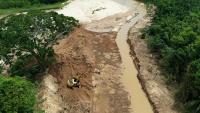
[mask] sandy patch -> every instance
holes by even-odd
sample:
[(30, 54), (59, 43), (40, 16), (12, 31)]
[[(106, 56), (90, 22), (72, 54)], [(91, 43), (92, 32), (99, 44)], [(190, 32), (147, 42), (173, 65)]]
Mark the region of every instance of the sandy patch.
[(129, 0), (125, 0), (127, 1), (121, 0), (75, 0), (70, 3), (70, 4), (66, 6), (62, 9), (55, 11), (59, 13), (59, 14), (63, 14), (66, 16), (70, 16), (74, 17), (80, 21), (81, 23), (90, 22), (93, 20), (99, 20), (106, 17), (119, 13), (121, 13), (129, 11), (131, 9), (130, 4), (133, 1)]
[(134, 13), (130, 11), (124, 13), (120, 13), (107, 17), (100, 20), (96, 20), (91, 22), (92, 23), (89, 23), (86, 25), (85, 26), (86, 29), (91, 31), (98, 32), (117, 32), (124, 23), (129, 20), (133, 17), (135, 13)]
[(44, 109), (46, 113), (59, 113), (62, 109), (62, 102), (61, 95), (58, 94), (58, 88), (57, 79), (52, 76), (53, 75), (47, 74), (48, 75), (44, 75), (40, 84), (38, 96), (39, 106), (38, 104), (39, 108)]

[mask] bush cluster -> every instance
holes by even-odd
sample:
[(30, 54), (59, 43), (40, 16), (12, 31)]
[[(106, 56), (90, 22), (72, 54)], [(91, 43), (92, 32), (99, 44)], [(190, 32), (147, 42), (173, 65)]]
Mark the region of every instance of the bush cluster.
[(30, 82), (21, 78), (17, 77), (14, 78), (10, 77), (6, 77), (0, 76), (0, 113), (33, 113), (34, 111), (34, 106), (36, 102), (36, 87)]
[(16, 8), (29, 7), (30, 5), (37, 4), (49, 4), (58, 2), (62, 2), (66, 0), (0, 0), (0, 9)]
[(149, 46), (153, 52), (157, 52), (160, 56), (163, 65), (168, 73), (167, 76), (171, 81), (174, 81), (180, 85), (180, 88), (177, 94), (178, 100), (182, 102), (186, 107), (190, 113), (200, 113), (200, 66), (200, 7), (200, 0), (144, 0), (145, 2), (154, 4), (157, 7), (155, 16), (153, 22), (152, 26), (144, 30), (149, 43), (148, 42)]

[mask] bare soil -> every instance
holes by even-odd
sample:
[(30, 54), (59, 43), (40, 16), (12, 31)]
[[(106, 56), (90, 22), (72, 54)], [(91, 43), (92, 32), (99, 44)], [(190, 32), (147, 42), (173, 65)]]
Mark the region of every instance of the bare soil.
[(101, 32), (116, 32), (120, 29), (120, 25), (121, 27), (127, 20), (131, 18), (134, 14), (132, 11), (127, 11), (129, 12), (114, 14), (116, 15), (109, 16), (100, 20), (98, 20), (92, 21), (92, 22), (85, 25), (84, 24), (85, 29), (90, 30), (88, 31)]
[[(42, 105), (48, 113), (129, 113), (129, 103), (128, 93), (124, 89), (119, 80), (121, 75), (120, 64), (121, 61), (117, 46), (115, 42), (116, 34), (115, 32), (103, 33), (99, 33), (88, 31), (81, 27), (75, 30), (71, 35), (59, 41), (59, 45), (53, 46), (56, 54), (56, 63), (51, 66), (49, 70), (49, 75), (46, 75), (49, 77), (48, 84), (46, 81), (46, 86), (50, 87), (52, 86), (53, 91), (45, 91), (45, 88), (40, 90), (40, 91), (44, 92), (40, 94), (42, 98), (46, 97)], [(81, 83), (81, 87), (77, 88), (71, 89), (67, 87), (67, 80), (72, 77), (80, 77)], [(97, 69), (101, 74), (96, 73)], [(42, 80), (45, 81), (45, 79)]]

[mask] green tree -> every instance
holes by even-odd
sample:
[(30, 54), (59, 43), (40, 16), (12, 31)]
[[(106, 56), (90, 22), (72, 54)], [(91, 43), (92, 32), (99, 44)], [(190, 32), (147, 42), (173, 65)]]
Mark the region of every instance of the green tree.
[(0, 64), (0, 75), (2, 73), (3, 69), (3, 65)]
[(200, 76), (199, 78), (200, 70), (199, 65), (200, 63), (198, 59), (200, 59), (200, 4), (200, 0), (142, 0), (147, 3), (151, 3), (156, 5), (156, 12), (153, 20), (152, 25), (144, 30), (145, 34), (142, 35), (149, 39), (148, 44), (151, 50), (155, 52), (160, 56), (160, 60), (162, 61), (162, 65), (164, 65), (167, 73), (166, 74), (170, 81), (179, 85), (178, 89), (177, 98), (181, 98), (180, 102), (184, 103), (185, 107), (188, 111), (188, 113), (200, 113), (200, 103), (199, 99), (200, 91)]
[(31, 82), (21, 79), (23, 78), (15, 77), (16, 78), (6, 77), (0, 76), (0, 112), (3, 113), (33, 113), (34, 109), (34, 106), (36, 102), (36, 88)]
[(38, 0), (42, 3), (49, 3), (62, 2), (66, 0)]
[(54, 54), (52, 47), (55, 43), (57, 39), (62, 38), (63, 33), (64, 35), (68, 35), (77, 25), (78, 27), (78, 21), (76, 20), (72, 17), (65, 17), (64, 15), (60, 15), (54, 12), (44, 13), (46, 12), (31, 12), (27, 14), (13, 15), (9, 16), (0, 20), (0, 27), (1, 25), (0, 34), (0, 58), (4, 60), (7, 64), (14, 65), (18, 58), (27, 58), (24, 56), (32, 56), (31, 60), (35, 60), (36, 64), (38, 64), (41, 71), (45, 70)]
[(188, 109), (189, 112), (195, 113), (199, 113), (200, 111), (200, 59), (194, 61), (189, 65), (187, 75), (185, 78), (183, 83), (182, 84), (181, 88), (180, 88), (178, 93), (177, 96), (179, 100), (180, 101), (184, 103)]
[(66, 0), (0, 0), (0, 9), (16, 8), (18, 8), (29, 7), (30, 5), (39, 4), (49, 4), (54, 3), (68, 1)]

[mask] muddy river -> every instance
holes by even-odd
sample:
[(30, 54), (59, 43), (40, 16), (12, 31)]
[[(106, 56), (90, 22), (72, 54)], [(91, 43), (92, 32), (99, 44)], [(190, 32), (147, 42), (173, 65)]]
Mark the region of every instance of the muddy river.
[(138, 73), (132, 59), (130, 55), (130, 48), (127, 42), (128, 32), (131, 27), (135, 25), (137, 21), (143, 17), (145, 15), (140, 14), (138, 15), (129, 21), (129, 23), (125, 23), (118, 32), (116, 42), (119, 49), (122, 61), (122, 65), (123, 71), (122, 81), (126, 89), (129, 93), (131, 102), (131, 108), (133, 108), (134, 112), (135, 113), (153, 113), (152, 107), (149, 102), (148, 99), (145, 94), (137, 77), (137, 73)]

